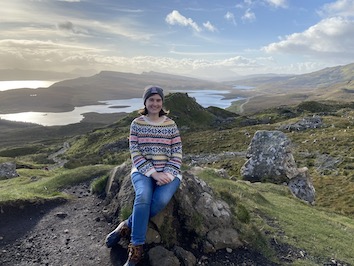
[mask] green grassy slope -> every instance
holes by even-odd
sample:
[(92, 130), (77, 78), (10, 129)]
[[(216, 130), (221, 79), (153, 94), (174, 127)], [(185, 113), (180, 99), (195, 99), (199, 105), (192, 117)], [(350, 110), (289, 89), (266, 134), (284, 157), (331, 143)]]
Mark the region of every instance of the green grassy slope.
[[(215, 192), (232, 206), (234, 217), (243, 239), (269, 256), (275, 256), (270, 243), (276, 243), (291, 247), (304, 255), (297, 258), (291, 257), (292, 265), (322, 265), (332, 259), (354, 265), (352, 236), (354, 228), (354, 149), (354, 106), (350, 103), (318, 102), (304, 102), (299, 105), (277, 107), (247, 116), (239, 116), (217, 108), (203, 108), (185, 94), (177, 93), (166, 96), (166, 108), (171, 110), (171, 115), (177, 122), (181, 130), (185, 155), (218, 154), (228, 152), (245, 152), (256, 130), (278, 130), (280, 126), (293, 123), (307, 116), (320, 115), (325, 125), (319, 128), (293, 132), (285, 132), (293, 143), (293, 155), (299, 167), (308, 167), (316, 190), (316, 206), (310, 206), (294, 198), (285, 187), (272, 184), (252, 184), (241, 180), (240, 169), (247, 158), (237, 156), (208, 163), (204, 166), (211, 168), (224, 168), (232, 179), (222, 179), (212, 171), (204, 171), (199, 176), (204, 179), (214, 188)], [(64, 168), (48, 172), (42, 168), (51, 163), (46, 156), (59, 149), (58, 143), (48, 140), (45, 145), (36, 143), (20, 147), (10, 147), (0, 150), (0, 161), (14, 161), (23, 168), (19, 170), (20, 177), (9, 180), (0, 180), (0, 204), (16, 204), (16, 202), (56, 199), (63, 196), (60, 191), (64, 187), (80, 182), (103, 178), (113, 166), (125, 161), (129, 156), (127, 140), (131, 120), (138, 115), (135, 111), (115, 123), (66, 140), (72, 146), (63, 157), (69, 161)], [(190, 169), (186, 160), (183, 169)]]

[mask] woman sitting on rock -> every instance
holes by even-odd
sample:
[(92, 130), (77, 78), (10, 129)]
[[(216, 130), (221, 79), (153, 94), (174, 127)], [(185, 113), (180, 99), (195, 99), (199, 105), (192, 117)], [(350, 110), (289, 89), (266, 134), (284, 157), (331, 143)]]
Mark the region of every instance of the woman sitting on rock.
[(132, 162), (131, 180), (135, 191), (135, 198), (132, 213), (128, 219), (120, 223), (116, 229), (106, 236), (106, 244), (109, 248), (118, 243), (121, 238), (125, 238), (132, 237), (128, 248), (129, 254), (128, 259), (124, 266), (132, 266), (137, 265), (142, 258), (143, 252), (143, 245), (145, 241), (149, 219), (157, 214), (167, 205), (178, 188), (182, 177), (180, 170), (182, 159), (182, 144), (179, 131), (174, 121), (165, 115), (169, 113), (163, 109), (164, 96), (162, 88), (154, 86), (147, 86), (144, 91), (143, 98), (145, 107), (138, 112), (142, 115), (133, 120), (130, 127), (130, 131), (129, 144)]

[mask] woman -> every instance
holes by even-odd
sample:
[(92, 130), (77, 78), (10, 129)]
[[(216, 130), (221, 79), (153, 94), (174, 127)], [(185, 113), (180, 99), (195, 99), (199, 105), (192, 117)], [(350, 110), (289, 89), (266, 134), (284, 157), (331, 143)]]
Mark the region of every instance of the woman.
[(131, 240), (128, 248), (129, 254), (128, 259), (124, 266), (134, 266), (141, 260), (143, 251), (149, 219), (157, 214), (167, 205), (178, 188), (182, 177), (180, 170), (182, 159), (182, 145), (179, 131), (174, 121), (166, 116), (169, 113), (163, 109), (164, 96), (162, 88), (154, 86), (147, 86), (144, 91), (143, 98), (145, 107), (138, 112), (142, 115), (132, 121), (130, 128), (129, 144), (132, 162), (131, 180), (135, 191), (135, 197), (132, 214), (127, 220), (120, 223), (117, 228), (106, 237), (106, 244), (109, 248), (118, 243), (121, 238), (127, 238), (131, 235)]

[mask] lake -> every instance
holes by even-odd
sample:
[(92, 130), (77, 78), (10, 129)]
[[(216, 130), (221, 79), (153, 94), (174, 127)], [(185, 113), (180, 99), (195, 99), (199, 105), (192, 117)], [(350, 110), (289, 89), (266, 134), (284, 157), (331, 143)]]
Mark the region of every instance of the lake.
[[(129, 113), (143, 107), (142, 98), (120, 99), (98, 102), (101, 104), (76, 107), (73, 111), (56, 113), (48, 112), (27, 112), (8, 114), (0, 114), (1, 119), (20, 122), (26, 122), (38, 124), (45, 126), (53, 126), (66, 125), (80, 122), (84, 118), (83, 114), (91, 112), (94, 112), (102, 114), (107, 113), (118, 113), (122, 112)], [(209, 90), (185, 90), (179, 92), (186, 92), (191, 97), (195, 98), (198, 103), (205, 108), (211, 106), (213, 106), (225, 109), (231, 105), (233, 101), (239, 100), (242, 98), (226, 99), (225, 100), (223, 95), (229, 93), (229, 91)], [(35, 82), (31, 84), (35, 90)], [(25, 87), (29, 88), (29, 83), (26, 83)], [(45, 83), (36, 83), (40, 85)], [(17, 89), (13, 87), (9, 89)]]

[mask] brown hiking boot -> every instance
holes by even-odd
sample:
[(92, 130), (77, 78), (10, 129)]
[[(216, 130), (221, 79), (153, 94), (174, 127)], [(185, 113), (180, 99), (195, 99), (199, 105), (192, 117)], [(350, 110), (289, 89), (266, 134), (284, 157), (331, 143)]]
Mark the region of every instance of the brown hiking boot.
[(106, 238), (105, 242), (107, 247), (109, 248), (112, 247), (117, 244), (120, 240), (120, 239), (124, 238), (126, 239), (130, 237), (131, 229), (127, 226), (126, 221), (124, 221), (120, 223), (117, 228), (107, 235)]
[(128, 249), (129, 253), (127, 262), (123, 265), (126, 266), (134, 266), (138, 265), (138, 263), (142, 260), (143, 254), (143, 245), (133, 246), (135, 245), (129, 244)]

